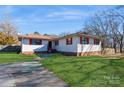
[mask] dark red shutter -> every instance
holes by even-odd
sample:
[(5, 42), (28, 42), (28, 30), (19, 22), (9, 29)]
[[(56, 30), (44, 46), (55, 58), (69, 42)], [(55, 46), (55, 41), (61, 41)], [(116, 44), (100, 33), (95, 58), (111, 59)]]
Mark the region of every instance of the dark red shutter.
[(87, 44), (89, 44), (89, 37), (87, 37)]
[(82, 44), (82, 35), (80, 38), (80, 44)]
[(71, 45), (72, 43), (72, 36), (71, 38)]
[(29, 44), (32, 45), (32, 39), (29, 39)]
[(94, 38), (94, 44), (96, 44), (96, 38)]
[(68, 39), (66, 37), (66, 46), (68, 43)]

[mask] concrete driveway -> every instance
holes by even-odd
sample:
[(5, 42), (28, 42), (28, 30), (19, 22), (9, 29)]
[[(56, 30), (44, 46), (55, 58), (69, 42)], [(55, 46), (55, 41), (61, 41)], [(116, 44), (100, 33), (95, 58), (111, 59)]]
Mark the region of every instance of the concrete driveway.
[(68, 85), (63, 81), (61, 80), (57, 77), (51, 72), (49, 71), (36, 61), (32, 62), (23, 62), (4, 64), (0, 64), (0, 87), (14, 87), (12, 86), (19, 87), (64, 87)]

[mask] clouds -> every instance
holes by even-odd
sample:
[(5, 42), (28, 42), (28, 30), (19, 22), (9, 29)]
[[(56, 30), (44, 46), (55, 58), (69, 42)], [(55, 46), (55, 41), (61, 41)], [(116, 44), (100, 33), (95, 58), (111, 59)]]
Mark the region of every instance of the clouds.
[[(76, 20), (82, 20), (92, 16), (99, 11), (105, 10), (110, 8), (113, 6), (56, 6), (55, 10), (51, 12), (49, 12), (44, 16), (46, 17), (44, 17), (46, 21), (61, 21)], [(52, 8), (53, 10), (53, 7)]]
[(72, 20), (70, 21), (75, 20), (79, 20), (84, 18), (84, 16), (88, 16), (88, 13), (84, 13), (79, 11), (63, 11), (61, 12), (53, 12), (49, 13), (49, 12), (44, 15), (42, 15), (38, 13), (34, 12), (36, 13), (33, 13), (30, 15), (19, 17), (14, 18), (15, 21), (18, 22), (26, 22), (24, 23), (31, 22), (37, 23), (42, 22), (40, 23), (47, 22), (53, 22), (60, 21), (58, 22), (65, 21)]
[(47, 15), (47, 17), (51, 17), (62, 16), (69, 16), (67, 15), (71, 16), (69, 15), (74, 16), (83, 14), (79, 11), (64, 11), (62, 12), (54, 12), (50, 14)]
[[(3, 15), (8, 15), (13, 18), (14, 21), (17, 22), (26, 23), (24, 22), (29, 23), (33, 22), (35, 23), (44, 22), (48, 22), (65, 21), (82, 20), (87, 18), (93, 15), (94, 15), (95, 12), (100, 9), (101, 6), (2, 6), (0, 9), (1, 13), (3, 13)], [(105, 5), (104, 7), (103, 5), (101, 10), (106, 8)]]
[(63, 11), (61, 12), (54, 12), (47, 15), (45, 16), (50, 19), (55, 18), (53, 19), (59, 18), (63, 20), (70, 20), (81, 19), (81, 18), (83, 15), (84, 14), (79, 11)]
[(3, 16), (9, 15), (12, 20), (20, 29), (20, 32), (21, 30), (24, 34), (27, 30), (30, 34), (31, 31), (36, 31), (34, 30), (40, 31), (42, 30), (49, 33), (50, 33), (52, 30), (54, 34), (55, 33), (59, 31), (59, 32), (70, 31), (75, 31), (73, 30), (82, 28), (82, 24), (90, 17), (94, 15), (94, 13), (98, 12), (100, 9), (101, 11), (108, 8), (109, 7), (111, 8), (112, 6), (0, 6), (0, 19), (3, 19), (2, 16), (5, 17)]

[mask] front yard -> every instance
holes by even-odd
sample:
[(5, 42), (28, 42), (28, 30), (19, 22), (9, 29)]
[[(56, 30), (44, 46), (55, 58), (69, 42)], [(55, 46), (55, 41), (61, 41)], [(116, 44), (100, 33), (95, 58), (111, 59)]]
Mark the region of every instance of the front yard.
[(26, 55), (13, 53), (1, 53), (0, 56), (0, 63), (4, 63), (17, 62), (31, 61), (32, 61), (32, 59), (36, 58), (36, 55)]
[(93, 86), (94, 87), (103, 86), (103, 87), (107, 86), (114, 87), (124, 86), (124, 58), (116, 59), (110, 59), (103, 57), (94, 56), (88, 57), (80, 57), (64, 56), (60, 54), (55, 54), (42, 62), (42, 64), (50, 70), (54, 72), (54, 73), (68, 84), (71, 86), (80, 87), (82, 86), (87, 87)]
[[(47, 59), (43, 60), (42, 60), (41, 64), (47, 68), (51, 71), (57, 76), (61, 79), (65, 81), (69, 86), (82, 87), (80, 86), (88, 87), (92, 86), (95, 87), (102, 86), (100, 87), (108, 86), (113, 87), (113, 86), (117, 87), (122, 86), (123, 88), (124, 84), (124, 57), (117, 59), (108, 58), (104, 57), (94, 56), (76, 57), (72, 56), (66, 56), (59, 54), (55, 54), (53, 55), (45, 58)], [(20, 62), (24, 62), (31, 61), (35, 58), (39, 56), (35, 55), (31, 55), (13, 54), (8, 53), (4, 54), (0, 54), (0, 63), (5, 63)]]

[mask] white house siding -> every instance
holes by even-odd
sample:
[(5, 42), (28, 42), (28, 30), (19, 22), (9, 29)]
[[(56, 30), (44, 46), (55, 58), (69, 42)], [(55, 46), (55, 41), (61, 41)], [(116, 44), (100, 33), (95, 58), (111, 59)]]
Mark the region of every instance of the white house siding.
[[(66, 45), (66, 38), (60, 39), (59, 41), (59, 45), (55, 46), (55, 42), (53, 40), (52, 43), (52, 48), (58, 50), (56, 51), (64, 52), (68, 52), (72, 53), (71, 52), (75, 53), (79, 54), (77, 53), (93, 52), (100, 52), (101, 50), (101, 41), (99, 45), (94, 45), (94, 38), (90, 38), (89, 40), (89, 44), (80, 44), (80, 38), (79, 36), (75, 36), (73, 37), (72, 38), (72, 44), (70, 45)], [(36, 51), (40, 52), (44, 51), (43, 52), (48, 50), (48, 42), (50, 41), (46, 40), (42, 40), (42, 45), (29, 45), (29, 39), (23, 39), (22, 42), (22, 53), (27, 52), (36, 52), (34, 51), (38, 52)]]
[(94, 45), (94, 39), (92, 38), (89, 39), (89, 44), (80, 44), (80, 37), (76, 36), (78, 37), (74, 36), (76, 37), (73, 37), (72, 41), (72, 45), (66, 45), (66, 39), (60, 39), (59, 41), (59, 45), (55, 47), (56, 49), (57, 50), (63, 52), (74, 52), (78, 53), (85, 52), (100, 52), (101, 50), (101, 41), (99, 45)]
[(101, 50), (101, 43), (100, 41), (99, 45), (94, 45), (94, 39), (92, 38), (89, 39), (89, 44), (78, 44), (77, 47), (78, 47), (77, 51), (78, 53), (83, 52), (100, 52)]
[(38, 52), (47, 51), (48, 41), (46, 40), (42, 40), (42, 45), (32, 45), (26, 44), (22, 44), (22, 53), (27, 52)]
[(55, 47), (57, 51), (66, 52), (77, 52), (77, 45), (80, 41), (78, 37), (73, 37), (72, 40), (72, 44), (70, 45), (66, 45), (66, 38), (62, 39), (59, 40), (59, 45), (55, 46)]

